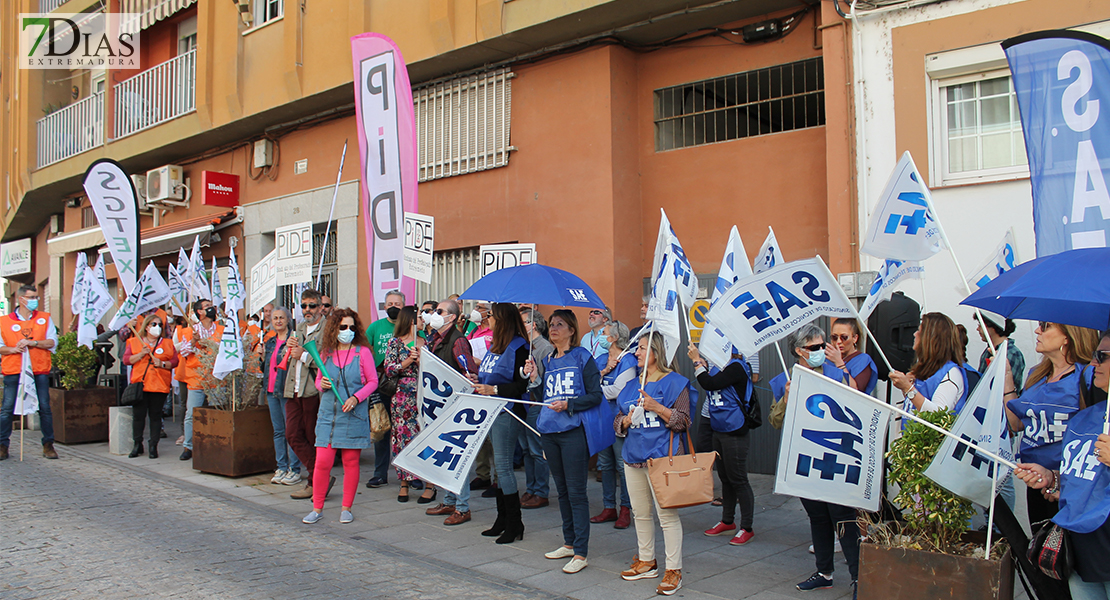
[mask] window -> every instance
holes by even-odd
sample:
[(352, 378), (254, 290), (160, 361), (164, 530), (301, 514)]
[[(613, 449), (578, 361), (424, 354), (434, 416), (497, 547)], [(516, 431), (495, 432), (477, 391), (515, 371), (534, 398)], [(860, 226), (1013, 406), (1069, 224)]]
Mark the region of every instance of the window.
[(254, 7), (254, 21), (253, 26), (257, 27), (283, 16), (283, 10), (284, 0), (255, 0)]
[[(478, 247), (462, 249), (435, 251), (433, 257), (432, 283), (428, 284), (417, 282), (417, 305), (426, 300), (442, 300), (453, 294), (460, 294), (478, 280), (481, 274), (480, 251)], [(410, 304), (415, 303), (410, 300)]]
[(178, 43), (178, 56), (197, 48), (197, 17), (193, 16), (180, 22), (177, 27)]
[[(315, 288), (323, 295), (329, 296), (333, 302), (333, 307), (338, 307), (339, 300), (336, 296), (336, 285), (338, 250), (336, 229), (333, 227), (327, 238), (327, 247), (324, 246), (325, 231), (313, 232), (313, 258), (312, 277), (315, 282), (317, 273), (320, 268), (320, 257), (323, 252), (323, 262), (320, 278)], [(296, 285), (287, 285), (278, 287), (278, 305), (286, 307), (292, 311), (300, 302), (299, 292)], [(304, 287), (311, 287), (308, 283)]]
[(933, 155), (939, 161), (940, 181), (945, 184), (966, 183), (981, 180), (993, 180), (1023, 176), (1028, 173), (1027, 160), (1016, 97), (1009, 74), (1005, 71), (993, 71), (934, 81), (937, 129)]
[(656, 90), (654, 96), (655, 145), (656, 152), (825, 125), (822, 58), (815, 58), (792, 63)]
[(91, 81), (91, 89), (94, 94), (105, 92), (106, 80), (106, 72), (103, 70), (94, 72), (92, 76)]
[(505, 69), (457, 79), (432, 85), (413, 91), (418, 143), (419, 178), (421, 182), (499, 167), (506, 166), (513, 148), (510, 144), (511, 80), (515, 75)]
[(86, 206), (82, 208), (82, 228), (88, 228), (97, 226), (98, 222), (94, 210), (92, 206)]

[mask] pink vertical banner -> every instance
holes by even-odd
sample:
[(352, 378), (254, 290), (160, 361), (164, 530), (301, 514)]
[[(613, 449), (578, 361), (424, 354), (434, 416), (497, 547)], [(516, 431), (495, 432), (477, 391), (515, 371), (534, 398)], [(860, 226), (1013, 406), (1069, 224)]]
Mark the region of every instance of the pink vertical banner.
[(403, 276), (403, 220), (405, 212), (418, 212), (417, 187), (417, 154), (414, 110), (411, 87), (405, 63), (400, 50), (390, 38), (376, 33), (364, 33), (351, 38), (352, 48), (361, 174), (361, 205), (368, 260), (369, 279), (373, 297), (372, 320), (377, 320), (383, 311), (386, 292), (399, 288), (405, 295), (407, 304), (415, 302), (415, 279)]

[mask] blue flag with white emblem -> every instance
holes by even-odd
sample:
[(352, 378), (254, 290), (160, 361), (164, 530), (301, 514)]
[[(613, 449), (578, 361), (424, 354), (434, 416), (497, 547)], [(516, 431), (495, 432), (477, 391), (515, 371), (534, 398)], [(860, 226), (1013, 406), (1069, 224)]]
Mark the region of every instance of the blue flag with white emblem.
[(1020, 114), (1030, 170), (1037, 255), (1044, 256), (1076, 248), (1107, 247), (1110, 230), (1110, 196), (1106, 181), (1110, 173), (1110, 104), (1101, 104), (1110, 101), (1110, 41), (1094, 35), (1075, 31), (1044, 31), (1011, 38), (1002, 44), (1008, 58)]
[(909, 152), (905, 152), (896, 166), (871, 216), (868, 231), (862, 245), (862, 252), (878, 258), (905, 261), (919, 261), (927, 259), (944, 249), (940, 228), (932, 202), (929, 189), (925, 186)]

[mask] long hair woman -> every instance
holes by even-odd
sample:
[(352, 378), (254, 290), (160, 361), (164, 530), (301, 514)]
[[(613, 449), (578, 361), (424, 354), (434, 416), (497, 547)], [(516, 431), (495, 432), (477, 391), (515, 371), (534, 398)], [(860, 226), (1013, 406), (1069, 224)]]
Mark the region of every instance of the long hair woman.
[(872, 358), (860, 350), (861, 332), (858, 320), (847, 318), (838, 318), (832, 324), (830, 336), (830, 343), (827, 350), (827, 357), (834, 366), (848, 374), (848, 385), (854, 389), (861, 391), (867, 394), (872, 394), (877, 384), (877, 368)]
[(966, 373), (963, 368), (962, 351), (958, 331), (954, 322), (944, 314), (935, 312), (923, 314), (919, 328), (915, 331), (913, 347), (916, 355), (916, 362), (907, 374), (894, 370), (890, 371), (890, 382), (903, 394), (904, 409), (910, 412), (928, 412), (945, 408), (958, 413), (966, 400), (969, 392)]
[[(419, 408), (417, 398), (417, 389), (419, 373), (419, 352), (424, 346), (424, 341), (417, 333), (424, 324), (413, 306), (405, 306), (399, 311), (394, 329), (394, 337), (388, 341), (383, 365), (387, 377), (398, 377), (397, 388), (390, 405), (391, 425), (391, 450), (394, 457), (419, 433)], [(409, 487), (416, 477), (397, 467), (396, 472), (400, 485), (398, 502), (408, 502)], [(424, 491), (418, 501), (421, 505), (433, 501), (437, 494), (435, 487), (427, 483)]]
[(123, 363), (131, 365), (130, 383), (143, 383), (143, 400), (134, 407), (132, 431), (134, 445), (129, 457), (133, 458), (142, 454), (144, 450), (142, 441), (145, 421), (149, 418), (149, 458), (153, 459), (158, 457), (157, 445), (161, 435), (162, 427), (163, 405), (171, 388), (172, 369), (178, 365), (178, 357), (172, 340), (163, 337), (163, 318), (155, 313), (145, 317), (139, 336), (130, 338), (127, 342)]

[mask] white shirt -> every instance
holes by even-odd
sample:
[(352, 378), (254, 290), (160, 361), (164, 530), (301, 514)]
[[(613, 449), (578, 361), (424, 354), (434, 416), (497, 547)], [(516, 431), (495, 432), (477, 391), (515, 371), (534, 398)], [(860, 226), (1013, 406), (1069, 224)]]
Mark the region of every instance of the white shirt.
[[(49, 317), (47, 325), (46, 339), (54, 342), (53, 347), (49, 350), (52, 354), (57, 352), (57, 333), (56, 328), (51, 317)], [(15, 310), (13, 314), (14, 319), (20, 321), (26, 321), (20, 314), (19, 310)]]
[[(296, 365), (295, 376), (298, 386), (301, 380), (302, 365), (307, 365), (309, 360), (311, 360), (311, 355), (307, 352), (302, 352), (302, 353)], [(317, 324), (313, 325), (310, 324), (306, 325), (306, 338), (314, 333), (322, 324), (318, 322)]]
[[(944, 408), (954, 411), (958, 400), (963, 395), (964, 387), (964, 379), (961, 367), (957, 366), (950, 369), (938, 385), (933, 397), (923, 401), (921, 406), (916, 412), (929, 412)], [(914, 410), (912, 401), (907, 400), (905, 410), (910, 411)]]

